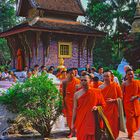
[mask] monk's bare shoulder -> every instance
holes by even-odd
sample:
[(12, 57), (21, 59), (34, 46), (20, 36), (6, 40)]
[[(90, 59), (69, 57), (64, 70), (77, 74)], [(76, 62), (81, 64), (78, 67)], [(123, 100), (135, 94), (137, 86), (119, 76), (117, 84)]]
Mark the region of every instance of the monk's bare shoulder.
[(78, 84), (75, 86), (76, 90), (80, 89), (82, 87), (81, 84)]
[(83, 89), (80, 89), (80, 90), (76, 92), (74, 96), (76, 97), (74, 98), (78, 100), (85, 92)]
[(66, 79), (62, 81), (62, 84), (66, 84), (67, 83), (67, 79)]
[(98, 87), (100, 88), (98, 89), (104, 89), (105, 88), (105, 84), (104, 83)]
[(80, 91), (75, 92), (74, 96), (77, 100), (78, 99), (83, 89), (78, 90)]

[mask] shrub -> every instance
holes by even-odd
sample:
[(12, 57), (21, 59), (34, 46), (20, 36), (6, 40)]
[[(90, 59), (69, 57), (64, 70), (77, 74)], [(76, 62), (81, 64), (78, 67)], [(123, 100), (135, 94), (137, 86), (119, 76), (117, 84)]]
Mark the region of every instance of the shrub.
[(58, 90), (54, 84), (53, 85), (52, 81), (45, 76), (40, 76), (40, 77), (29, 79), (24, 83), (22, 84), (18, 83), (9, 89), (8, 93), (4, 93), (0, 100), (3, 104), (5, 104), (10, 111), (21, 114), (27, 118), (32, 123), (32, 127), (40, 133), (43, 137), (47, 137), (50, 135), (51, 129), (56, 120), (59, 116), (61, 112), (62, 104), (61, 96)]
[(122, 75), (116, 70), (112, 70), (114, 74), (114, 77), (115, 75), (118, 79), (120, 84), (122, 83)]
[(136, 79), (140, 80), (140, 69), (136, 69), (135, 73), (136, 77)]

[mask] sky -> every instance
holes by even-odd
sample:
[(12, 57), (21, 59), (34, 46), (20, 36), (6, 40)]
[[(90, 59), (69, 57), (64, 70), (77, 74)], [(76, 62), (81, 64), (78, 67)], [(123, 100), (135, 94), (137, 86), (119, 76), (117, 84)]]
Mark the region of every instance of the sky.
[(88, 7), (87, 6), (87, 1), (89, 0), (81, 0), (81, 4), (82, 3), (84, 8)]
[[(84, 9), (86, 9), (87, 5), (87, 1), (89, 0), (81, 0), (81, 2), (83, 6)], [(78, 21), (84, 21), (85, 18), (81, 16), (79, 16), (78, 19)]]

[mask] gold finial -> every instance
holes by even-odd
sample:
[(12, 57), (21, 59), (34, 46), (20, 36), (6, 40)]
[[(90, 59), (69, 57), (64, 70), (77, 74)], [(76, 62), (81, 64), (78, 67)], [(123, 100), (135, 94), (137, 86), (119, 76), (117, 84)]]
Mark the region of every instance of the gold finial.
[(66, 67), (64, 65), (64, 60), (61, 56), (59, 59), (59, 66), (56, 68), (61, 69), (66, 69)]

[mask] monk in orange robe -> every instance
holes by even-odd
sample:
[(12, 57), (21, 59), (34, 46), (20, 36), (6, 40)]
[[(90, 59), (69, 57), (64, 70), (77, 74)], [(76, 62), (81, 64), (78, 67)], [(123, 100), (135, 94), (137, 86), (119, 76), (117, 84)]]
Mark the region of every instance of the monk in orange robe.
[(101, 90), (104, 98), (106, 102), (106, 105), (104, 109), (104, 113), (108, 120), (113, 133), (115, 140), (118, 137), (119, 133), (119, 114), (118, 109), (117, 98), (122, 98), (122, 92), (120, 87), (117, 83), (113, 82), (111, 82), (111, 75), (110, 71), (106, 71), (106, 73), (105, 71), (103, 75), (104, 77), (104, 84), (103, 84), (100, 86), (99, 87)]
[(81, 89), (75, 93), (74, 98), (73, 116), (72, 120), (71, 129), (74, 130), (75, 128), (76, 132), (77, 140), (95, 140), (95, 117), (92, 111), (92, 110), (96, 110), (98, 105), (103, 106), (105, 106), (105, 102), (102, 95), (100, 90), (99, 89), (95, 89), (90, 87), (90, 80), (88, 75), (81, 77), (81, 81), (82, 89)]
[(132, 69), (128, 69), (126, 72), (126, 78), (127, 80), (122, 84), (122, 88), (124, 95), (123, 93), (124, 97), (123, 102), (124, 102), (124, 106), (126, 117), (126, 126), (128, 133), (128, 137), (132, 140), (134, 140), (134, 134), (140, 127), (140, 101), (138, 99), (140, 96), (140, 81), (138, 80), (134, 80), (134, 73)]
[(93, 79), (93, 88), (97, 88), (104, 83), (100, 81), (99, 82), (99, 78), (95, 76)]
[(23, 66), (22, 61), (22, 53), (20, 47), (17, 52), (17, 70), (20, 70), (21, 71)]
[[(76, 86), (80, 84), (80, 80), (75, 77), (75, 71), (73, 69), (69, 69), (67, 72), (67, 78), (64, 82), (63, 80), (62, 87), (63, 98), (64, 106), (65, 114), (68, 126), (70, 129), (71, 130), (72, 115), (73, 105), (73, 100), (74, 94), (76, 90)], [(68, 136), (70, 137), (73, 135), (71, 134)]]
[(57, 75), (57, 78), (61, 81), (65, 80), (67, 77), (67, 72), (65, 71), (61, 71), (61, 74)]

